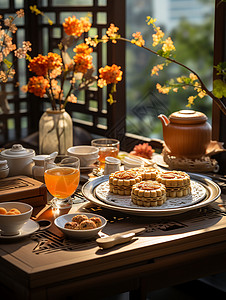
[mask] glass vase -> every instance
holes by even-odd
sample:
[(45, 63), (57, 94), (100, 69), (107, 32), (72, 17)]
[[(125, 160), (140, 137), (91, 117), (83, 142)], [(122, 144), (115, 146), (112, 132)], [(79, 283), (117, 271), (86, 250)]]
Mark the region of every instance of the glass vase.
[(39, 154), (49, 154), (56, 151), (60, 154), (66, 154), (68, 148), (73, 146), (73, 125), (72, 120), (69, 114), (64, 110), (59, 111), (47, 109), (43, 114), (39, 122)]

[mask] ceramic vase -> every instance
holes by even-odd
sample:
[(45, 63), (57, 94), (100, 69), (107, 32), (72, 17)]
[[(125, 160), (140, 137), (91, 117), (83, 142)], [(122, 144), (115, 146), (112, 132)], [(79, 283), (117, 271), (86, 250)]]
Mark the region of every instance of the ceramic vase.
[(69, 114), (64, 110), (59, 111), (57, 110), (53, 110), (47, 109), (43, 114), (39, 122), (39, 154), (49, 154), (56, 151), (60, 154), (66, 154), (68, 148), (73, 146), (73, 125), (72, 120)]

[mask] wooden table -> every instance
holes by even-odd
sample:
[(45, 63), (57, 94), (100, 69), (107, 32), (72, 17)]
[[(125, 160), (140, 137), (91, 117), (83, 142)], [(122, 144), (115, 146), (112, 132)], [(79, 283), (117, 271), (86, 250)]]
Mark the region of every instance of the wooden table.
[[(0, 243), (0, 272), (1, 294), (4, 290), (8, 292), (8, 299), (23, 299), (61, 299), (100, 299), (107, 296), (131, 290), (131, 299), (145, 299), (147, 291), (154, 290), (188, 281), (209, 275), (226, 271), (226, 195), (222, 195), (217, 201), (207, 207), (174, 216), (157, 218), (126, 215), (112, 211), (95, 207), (86, 202), (74, 205), (71, 212), (78, 210), (92, 212), (105, 216), (108, 220), (108, 224), (104, 229), (104, 233), (111, 234), (145, 226), (147, 231), (128, 243), (116, 246), (107, 250), (100, 249), (94, 240), (85, 242), (72, 241), (67, 244), (64, 249), (59, 250), (59, 244), (64, 246), (61, 232), (53, 225), (47, 232), (49, 239), (54, 238), (53, 234), (57, 234), (58, 246), (49, 249), (37, 248), (37, 242), (29, 237), (8, 243)], [(39, 217), (54, 220), (54, 216), (50, 208)]]

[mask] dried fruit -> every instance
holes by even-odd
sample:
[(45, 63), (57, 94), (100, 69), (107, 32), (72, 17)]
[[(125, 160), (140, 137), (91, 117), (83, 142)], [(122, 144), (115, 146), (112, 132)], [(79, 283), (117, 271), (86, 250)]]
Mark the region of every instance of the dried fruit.
[(138, 156), (145, 158), (150, 159), (155, 150), (147, 143), (142, 143), (144, 144), (139, 144), (134, 147), (133, 151), (130, 152), (130, 154)]

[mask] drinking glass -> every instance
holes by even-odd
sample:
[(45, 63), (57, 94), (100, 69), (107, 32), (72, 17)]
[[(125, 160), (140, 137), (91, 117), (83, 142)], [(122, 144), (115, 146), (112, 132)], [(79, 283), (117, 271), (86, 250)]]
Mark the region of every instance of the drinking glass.
[(46, 186), (50, 194), (55, 197), (52, 200), (52, 204), (53, 208), (60, 209), (64, 209), (72, 207), (72, 201), (71, 196), (76, 190), (78, 186), (80, 178), (80, 162), (79, 158), (66, 155), (58, 155), (54, 161), (50, 158), (46, 158), (44, 164), (44, 170), (45, 168), (44, 177)]
[(99, 138), (101, 139), (95, 139), (91, 141), (91, 145), (96, 147), (99, 148), (99, 159), (98, 159), (100, 164), (99, 167), (102, 171), (104, 169), (105, 165), (105, 158), (108, 156), (117, 158), (116, 157), (118, 156), (120, 143), (117, 139)]

